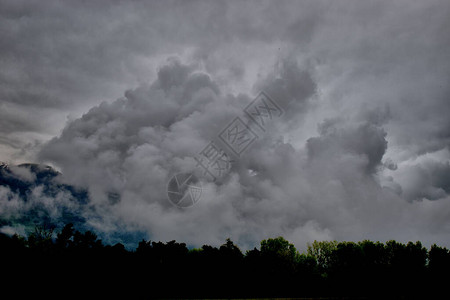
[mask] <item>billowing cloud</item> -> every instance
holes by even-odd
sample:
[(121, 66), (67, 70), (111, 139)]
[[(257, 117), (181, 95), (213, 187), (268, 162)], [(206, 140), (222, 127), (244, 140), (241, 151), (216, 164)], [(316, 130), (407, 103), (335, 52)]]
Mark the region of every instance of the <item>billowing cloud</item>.
[[(187, 1), (142, 2), (105, 4), (101, 1), (82, 5), (56, 2), (28, 3), (4, 1), (0, 16), (3, 25), (0, 35), (7, 43), (0, 48), (0, 118), (0, 153), (12, 161), (34, 158), (58, 167), (65, 183), (87, 189), (90, 197), (89, 208), (81, 212), (91, 226), (102, 232), (142, 230), (155, 239), (178, 239), (192, 244), (219, 243), (229, 236), (247, 247), (268, 236), (283, 235), (301, 246), (314, 239), (415, 239), (449, 245), (449, 162), (449, 65), (448, 4), (444, 1), (338, 1), (266, 1), (224, 2)], [(217, 136), (234, 117), (245, 118), (244, 109), (260, 91), (265, 91), (285, 111), (281, 117), (272, 119), (265, 131), (254, 128), (258, 138), (233, 164), (227, 176), (215, 183), (204, 179), (202, 199), (192, 208), (181, 210), (169, 204), (166, 193), (167, 181), (178, 172), (189, 172), (197, 167), (194, 158), (211, 140), (226, 148)], [(14, 174), (24, 180), (33, 180), (32, 175), (20, 169)]]
[[(201, 200), (193, 208), (181, 210), (173, 207), (167, 199), (166, 189), (168, 180), (178, 172), (190, 172), (195, 166), (194, 156), (212, 140), (217, 140), (217, 134), (236, 116), (243, 116), (242, 109), (253, 99), (248, 95), (233, 96), (221, 90), (210, 75), (182, 62), (176, 58), (171, 58), (159, 69), (157, 78), (154, 82), (126, 92), (125, 97), (93, 108), (79, 119), (68, 124), (60, 136), (49, 142), (41, 153), (41, 158), (58, 164), (70, 184), (88, 187), (94, 208), (99, 217), (90, 225), (101, 231), (123, 229), (145, 231), (154, 239), (178, 239), (196, 245), (206, 242), (217, 244), (229, 235), (244, 245), (250, 246), (266, 236), (279, 235), (291, 237), (299, 244), (318, 238), (357, 239), (369, 236), (380, 238), (378, 226), (382, 231), (400, 221), (407, 223), (413, 211), (407, 186), (397, 192), (393, 187), (400, 184), (391, 178), (391, 187), (383, 172), (395, 170), (390, 159), (383, 160), (388, 146), (386, 129), (382, 128), (390, 118), (387, 108), (373, 109), (362, 106), (353, 117), (328, 119), (318, 124), (318, 134), (307, 140), (301, 148), (283, 140), (297, 129), (289, 124), (303, 124), (294, 118), (306, 114), (316, 107), (316, 85), (308, 65), (303, 70), (298, 63), (287, 60), (277, 72), (266, 75), (257, 85), (264, 90), (272, 91), (274, 98), (286, 112), (281, 119), (275, 119), (265, 132), (260, 131), (258, 139), (242, 156), (237, 158), (228, 176), (220, 184), (204, 180)], [(289, 88), (293, 78), (307, 80), (294, 89)], [(111, 202), (110, 192), (120, 195), (119, 200)], [(387, 212), (384, 206), (391, 207)]]
[[(191, 171), (195, 166), (194, 156), (212, 140), (216, 139), (220, 131), (236, 116), (243, 116), (242, 110), (252, 99), (245, 95), (235, 96), (223, 93), (209, 75), (181, 62), (174, 57), (159, 69), (157, 78), (153, 83), (125, 92), (125, 97), (110, 103), (103, 103), (67, 125), (60, 137), (55, 138), (46, 145), (41, 153), (41, 159), (50, 161), (60, 167), (68, 183), (88, 188), (94, 205), (109, 215), (104, 218), (113, 218), (115, 222), (124, 222), (139, 229), (148, 229), (154, 235), (166, 239), (164, 232), (169, 231), (179, 239), (184, 238), (201, 243), (200, 237), (218, 242), (226, 227), (237, 225), (237, 237), (242, 239), (247, 225), (257, 228), (262, 220), (237, 220), (253, 209), (249, 203), (275, 199), (277, 195), (285, 197), (280, 187), (272, 182), (275, 174), (270, 169), (286, 164), (283, 152), (288, 153), (294, 149), (289, 144), (281, 145), (277, 140), (279, 132), (275, 128), (264, 135), (232, 169), (225, 182), (219, 186), (205, 182), (206, 187), (203, 197), (206, 207), (184, 211), (175, 210), (167, 200), (166, 187), (168, 181), (176, 172)], [(310, 80), (310, 86), (294, 90), (281, 88), (276, 95), (280, 97), (289, 97), (289, 101), (278, 103), (289, 109), (289, 105), (299, 112), (305, 110), (307, 99), (314, 94), (314, 82)], [(161, 228), (169, 219), (176, 223), (182, 220), (192, 224), (189, 232)], [(292, 78), (283, 71), (269, 86), (292, 86)], [(209, 221), (224, 219), (218, 215), (228, 211), (227, 218), (215, 226), (207, 225)], [(111, 203), (108, 196), (111, 192), (121, 194), (119, 203)], [(258, 172), (257, 179), (247, 178), (250, 166)], [(306, 72), (290, 69), (295, 72), (309, 78)], [(266, 206), (260, 214), (268, 214)], [(286, 65), (290, 68), (299, 68), (296, 64), (292, 66)], [(266, 192), (265, 199), (259, 199)], [(291, 162), (296, 162), (293, 156)]]

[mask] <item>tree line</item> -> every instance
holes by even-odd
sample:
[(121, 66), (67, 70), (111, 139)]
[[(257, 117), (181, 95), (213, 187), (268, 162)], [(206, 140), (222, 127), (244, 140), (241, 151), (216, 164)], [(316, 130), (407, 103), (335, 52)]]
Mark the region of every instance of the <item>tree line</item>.
[(3, 262), (2, 272), (12, 284), (19, 282), (33, 287), (33, 291), (40, 292), (39, 288), (46, 286), (77, 292), (93, 288), (102, 295), (114, 295), (119, 291), (127, 295), (143, 295), (147, 297), (172, 298), (211, 298), (220, 297), (233, 298), (284, 297), (420, 297), (439, 294), (444, 291), (449, 278), (450, 266), (450, 250), (433, 244), (428, 250), (419, 242), (400, 243), (392, 240), (385, 243), (366, 240), (358, 242), (316, 241), (308, 245), (307, 251), (301, 253), (288, 241), (282, 237), (264, 239), (259, 247), (244, 252), (229, 238), (219, 247), (204, 245), (200, 248), (189, 249), (186, 244), (174, 241), (160, 242), (142, 240), (135, 250), (127, 250), (122, 244), (106, 245), (91, 231), (82, 232), (75, 230), (72, 224), (68, 224), (58, 233), (39, 227), (26, 238), (18, 235), (0, 235), (0, 249)]

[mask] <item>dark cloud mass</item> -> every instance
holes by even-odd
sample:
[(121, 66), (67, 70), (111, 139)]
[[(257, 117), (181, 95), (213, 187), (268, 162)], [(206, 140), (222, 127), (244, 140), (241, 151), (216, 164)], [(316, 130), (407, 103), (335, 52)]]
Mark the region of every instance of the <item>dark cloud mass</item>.
[[(420, 240), (449, 246), (450, 194), (450, 104), (449, 100), (450, 62), (449, 45), (450, 5), (445, 1), (145, 1), (117, 2), (93, 1), (84, 3), (0, 1), (0, 92), (0, 160), (11, 162), (9, 172), (24, 182), (36, 180), (35, 174), (12, 164), (28, 161), (50, 164), (59, 170), (58, 185), (87, 191), (89, 200), (79, 204), (67, 190), (51, 197), (34, 185), (27, 203), (6, 186), (0, 187), (1, 219), (20, 219), (38, 205), (59, 218), (62, 207), (105, 236), (137, 231), (154, 240), (181, 240), (193, 245), (222, 243), (228, 236), (247, 249), (265, 237), (282, 235), (301, 248), (313, 240), (333, 239), (346, 240), (375, 239)], [(216, 183), (204, 179), (201, 201), (189, 209), (177, 209), (167, 200), (166, 189), (168, 181), (176, 172), (190, 172), (196, 165), (194, 158), (210, 141), (218, 141), (218, 134), (236, 116), (244, 117), (243, 110), (260, 91), (267, 92), (285, 112), (271, 121), (265, 132), (257, 129), (258, 139), (233, 164), (229, 173)], [(0, 230), (6, 233), (15, 230), (11, 222)]]

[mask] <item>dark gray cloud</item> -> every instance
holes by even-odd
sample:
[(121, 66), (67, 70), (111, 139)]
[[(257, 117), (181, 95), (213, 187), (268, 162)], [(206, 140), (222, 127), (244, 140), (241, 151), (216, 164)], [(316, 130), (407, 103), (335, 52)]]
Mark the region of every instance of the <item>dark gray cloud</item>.
[[(155, 238), (184, 240), (194, 244), (219, 243), (229, 236), (247, 245), (267, 236), (283, 234), (301, 246), (313, 239), (416, 239), (450, 245), (448, 238), (449, 194), (448, 174), (450, 130), (449, 115), (450, 38), (448, 34), (450, 5), (444, 1), (275, 1), (208, 1), (120, 2), (93, 1), (86, 3), (0, 1), (0, 65), (0, 154), (3, 160), (17, 161), (33, 159), (51, 163), (61, 169), (67, 182), (88, 188), (95, 214), (87, 217), (92, 226), (106, 232), (122, 228), (145, 231)], [(192, 158), (236, 116), (243, 116), (242, 110), (260, 90), (264, 90), (283, 107), (284, 113), (244, 154), (220, 184), (206, 183), (202, 200), (192, 209), (181, 211), (174, 209), (166, 199), (165, 186), (173, 172), (190, 170), (195, 163)]]
[(448, 197), (450, 190), (450, 183), (449, 179), (450, 171), (450, 166), (449, 161), (439, 161), (428, 158), (426, 158), (415, 164), (408, 165), (403, 168), (402, 173), (399, 177), (399, 181), (404, 189), (404, 195), (406, 199), (410, 201), (420, 200), (435, 200), (444, 199)]
[(320, 125), (320, 137), (310, 138), (306, 145), (309, 157), (313, 160), (328, 160), (333, 159), (340, 160), (343, 152), (352, 155), (360, 157), (364, 161), (361, 167), (368, 173), (372, 173), (376, 171), (376, 167), (380, 165), (383, 156), (387, 148), (386, 133), (383, 129), (375, 126), (369, 123), (365, 123), (343, 128), (337, 128), (328, 122)]

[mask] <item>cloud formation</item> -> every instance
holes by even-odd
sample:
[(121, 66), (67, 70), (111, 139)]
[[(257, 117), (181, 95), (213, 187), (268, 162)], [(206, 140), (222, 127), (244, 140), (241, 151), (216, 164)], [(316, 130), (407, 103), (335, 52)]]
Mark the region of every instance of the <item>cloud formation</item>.
[[(164, 240), (177, 239), (196, 245), (204, 243), (217, 244), (229, 237), (250, 248), (256, 241), (269, 236), (283, 235), (301, 247), (313, 239), (420, 239), (427, 243), (448, 244), (449, 188), (449, 66), (448, 4), (444, 1), (368, 1), (356, 3), (352, 1), (253, 1), (239, 2), (171, 1), (148, 3), (142, 2), (105, 4), (101, 1), (82, 5), (54, 2), (44, 4), (3, 1), (0, 17), (5, 24), (0, 32), (1, 39), (11, 41), (0, 48), (0, 79), (0, 152), (11, 161), (32, 158), (57, 166), (62, 172), (66, 183), (89, 189), (91, 209), (84, 212), (88, 223), (99, 231), (136, 230), (147, 232), (151, 238)], [(228, 175), (219, 183), (205, 181), (202, 199), (191, 209), (179, 210), (166, 201), (166, 184), (173, 174), (195, 168), (195, 157), (235, 116), (244, 116), (242, 110), (261, 89), (266, 92), (285, 110), (282, 118), (273, 120), (265, 133), (258, 130), (258, 139), (233, 165)], [(25, 179), (32, 175), (17, 173)]]

